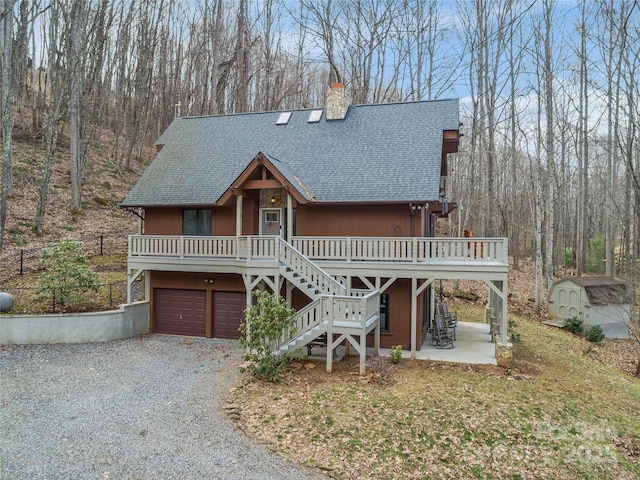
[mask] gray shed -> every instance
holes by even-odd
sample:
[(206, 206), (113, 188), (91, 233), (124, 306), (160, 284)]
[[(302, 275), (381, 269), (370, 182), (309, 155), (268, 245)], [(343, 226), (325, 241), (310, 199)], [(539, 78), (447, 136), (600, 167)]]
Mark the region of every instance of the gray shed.
[(548, 302), (550, 315), (563, 320), (567, 318), (576, 317), (583, 320), (583, 327), (587, 329), (594, 325), (600, 325), (607, 338), (629, 338), (629, 326), (631, 310), (631, 298), (624, 283), (609, 277), (569, 277), (554, 283), (549, 292)]

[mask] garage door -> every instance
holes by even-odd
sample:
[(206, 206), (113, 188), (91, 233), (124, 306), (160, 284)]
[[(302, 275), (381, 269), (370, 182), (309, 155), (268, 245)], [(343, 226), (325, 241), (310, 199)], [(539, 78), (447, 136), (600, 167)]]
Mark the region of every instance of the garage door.
[(154, 306), (155, 330), (158, 333), (195, 336), (205, 336), (206, 320), (206, 292), (202, 290), (160, 289), (155, 289), (154, 294), (155, 302)]
[(240, 337), (239, 327), (244, 318), (244, 311), (246, 304), (246, 294), (243, 292), (233, 292), (213, 291), (213, 336), (216, 338), (221, 338), (236, 339)]

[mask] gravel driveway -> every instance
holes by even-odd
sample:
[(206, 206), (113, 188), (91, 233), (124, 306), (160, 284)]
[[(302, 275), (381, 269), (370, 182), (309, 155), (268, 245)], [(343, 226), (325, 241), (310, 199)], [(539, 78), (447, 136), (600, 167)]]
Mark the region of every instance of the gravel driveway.
[(24, 346), (0, 346), (0, 479), (276, 479), (327, 479), (324, 475), (292, 463), (245, 436), (223, 410), (225, 393), (239, 378), (240, 349), (235, 341), (173, 337), (153, 335), (98, 344)]

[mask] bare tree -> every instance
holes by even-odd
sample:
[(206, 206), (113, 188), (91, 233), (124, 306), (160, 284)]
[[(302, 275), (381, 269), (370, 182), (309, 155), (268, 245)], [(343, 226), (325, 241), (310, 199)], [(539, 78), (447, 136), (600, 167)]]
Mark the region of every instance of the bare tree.
[(48, 30), (48, 43), (44, 43), (48, 55), (46, 79), (49, 93), (47, 120), (45, 138), (45, 146), (46, 150), (42, 168), (42, 175), (40, 185), (38, 203), (34, 221), (34, 230), (38, 235), (42, 235), (44, 231), (44, 220), (48, 204), (48, 197), (50, 185), (51, 171), (59, 134), (63, 117), (64, 101), (66, 94), (64, 87), (64, 80), (60, 73), (62, 61), (60, 57), (61, 51), (55, 47), (62, 35), (62, 23), (60, 17), (61, 5), (59, 0), (53, 0), (49, 9)]
[(16, 1), (10, 0), (0, 0), (0, 36), (3, 44), (0, 71), (1, 82), (2, 86), (0, 109), (2, 113), (2, 147), (3, 157), (2, 180), (2, 191), (0, 195), (0, 251), (2, 249), (8, 210), (8, 200), (12, 187), (12, 135), (13, 123), (11, 110), (13, 98), (13, 87), (11, 75), (13, 34), (13, 8)]

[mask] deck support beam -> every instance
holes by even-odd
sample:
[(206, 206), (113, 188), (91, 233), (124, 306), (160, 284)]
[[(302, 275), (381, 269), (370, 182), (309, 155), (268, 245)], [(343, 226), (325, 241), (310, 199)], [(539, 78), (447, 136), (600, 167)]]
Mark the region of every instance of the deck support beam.
[[(133, 269), (131, 269), (128, 274), (127, 291), (127, 305), (132, 303), (133, 294), (132, 289), (133, 283), (145, 270), (140, 268), (133, 273)], [(148, 294), (149, 294), (148, 289), (148, 280), (145, 280), (145, 299), (149, 299)]]
[(411, 280), (411, 358), (412, 360), (416, 359), (417, 341), (417, 278), (414, 276)]
[(508, 334), (508, 307), (507, 303), (508, 299), (508, 284), (507, 280), (493, 280), (484, 282), (489, 286), (489, 304), (493, 311), (493, 315), (496, 317), (500, 332), (501, 341), (506, 342)]

